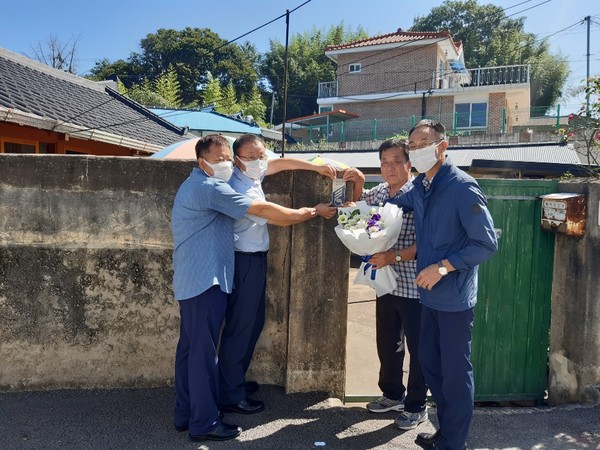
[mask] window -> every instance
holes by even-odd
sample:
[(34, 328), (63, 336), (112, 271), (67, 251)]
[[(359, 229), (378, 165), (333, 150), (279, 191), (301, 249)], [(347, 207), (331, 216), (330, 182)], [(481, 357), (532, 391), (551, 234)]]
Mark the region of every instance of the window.
[(38, 153), (37, 149), (38, 145), (37, 142), (15, 138), (7, 138), (5, 139), (0, 139), (0, 152), (18, 154), (34, 154)]
[(319, 113), (322, 113), (329, 112), (333, 111), (333, 106), (319, 106)]
[(352, 63), (354, 64), (349, 64), (349, 73), (356, 73), (361, 72), (361, 64), (359, 63)]
[(457, 128), (485, 128), (487, 125), (487, 103), (483, 102), (479, 103), (459, 103), (455, 104), (455, 121)]

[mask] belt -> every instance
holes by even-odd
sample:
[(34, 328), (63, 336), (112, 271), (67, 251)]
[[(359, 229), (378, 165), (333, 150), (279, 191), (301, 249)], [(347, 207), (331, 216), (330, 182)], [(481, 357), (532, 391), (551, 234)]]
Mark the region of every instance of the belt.
[(268, 251), (249, 252), (239, 251), (236, 250), (235, 253), (246, 255), (251, 255), (260, 256), (267, 255)]

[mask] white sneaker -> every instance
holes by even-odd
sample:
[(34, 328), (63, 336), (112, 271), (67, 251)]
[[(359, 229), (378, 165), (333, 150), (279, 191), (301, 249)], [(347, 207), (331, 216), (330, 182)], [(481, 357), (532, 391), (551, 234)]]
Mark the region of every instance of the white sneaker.
[(404, 411), (395, 419), (395, 423), (400, 429), (405, 430), (410, 430), (416, 428), (420, 424), (428, 420), (428, 413), (427, 408), (421, 412), (412, 413)]
[(388, 398), (382, 395), (378, 400), (368, 403), (366, 407), (370, 412), (377, 413), (382, 413), (390, 411), (395, 411), (402, 412), (404, 409), (404, 397), (399, 400), (393, 400)]

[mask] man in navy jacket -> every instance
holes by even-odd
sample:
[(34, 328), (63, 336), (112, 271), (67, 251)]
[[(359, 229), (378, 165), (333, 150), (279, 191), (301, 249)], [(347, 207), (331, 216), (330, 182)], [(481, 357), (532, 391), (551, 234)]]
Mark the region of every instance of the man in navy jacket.
[(408, 146), (411, 164), (420, 174), (413, 182), (413, 189), (401, 196), (394, 197), (389, 202), (414, 211), (416, 230), (417, 254), (417, 284), (422, 305), (419, 358), (427, 384), (436, 402), (439, 430), (434, 434), (418, 434), (417, 443), (426, 448), (461, 450), (465, 448), (473, 410), (474, 393), (473, 370), (470, 360), (471, 348), (471, 336), (477, 292), (477, 266), (492, 257), (497, 250), (497, 241), (492, 219), (487, 208), (487, 200), (476, 181), (445, 158), (445, 152), (448, 146), (445, 136), (445, 128), (441, 123), (423, 119), (410, 130)]

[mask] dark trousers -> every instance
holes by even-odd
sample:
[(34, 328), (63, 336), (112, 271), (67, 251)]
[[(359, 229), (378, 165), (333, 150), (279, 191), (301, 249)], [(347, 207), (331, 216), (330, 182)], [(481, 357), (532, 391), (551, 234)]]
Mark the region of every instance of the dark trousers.
[(439, 311), (423, 306), (422, 311), (420, 349), (419, 357), (426, 380), (436, 403), (438, 419), (442, 435), (437, 444), (439, 449), (462, 450), (465, 446), (473, 412), (474, 392), (473, 369), (470, 361), (471, 349), (471, 334), (474, 317), (474, 308), (458, 312), (447, 312)]
[[(400, 400), (406, 391), (405, 408), (406, 412), (419, 412), (425, 410), (427, 388), (418, 357), (421, 314), (421, 305), (418, 299), (412, 299), (388, 294), (376, 299), (376, 336), (377, 350), (380, 362), (379, 386), (384, 396), (391, 399)], [(410, 355), (410, 362), (408, 382), (407, 388), (403, 383), (403, 365), (405, 353), (404, 335)]]
[(220, 392), (222, 404), (229, 405), (236, 404), (246, 398), (245, 383), (245, 376), (250, 364), (256, 344), (264, 326), (265, 318), (265, 295), (267, 268), (267, 252), (247, 253), (235, 252), (234, 290), (228, 297), (226, 315), (219, 353), (220, 379)]
[(176, 351), (175, 372), (176, 402), (174, 414), (174, 422), (176, 426), (189, 425), (190, 434), (194, 435), (205, 434), (217, 425), (219, 412), (218, 403), (219, 383), (217, 353), (216, 351), (221, 327), (225, 315), (226, 303), (226, 294), (220, 290), (220, 286), (214, 286), (196, 297), (179, 302), (180, 308), (180, 335)]

